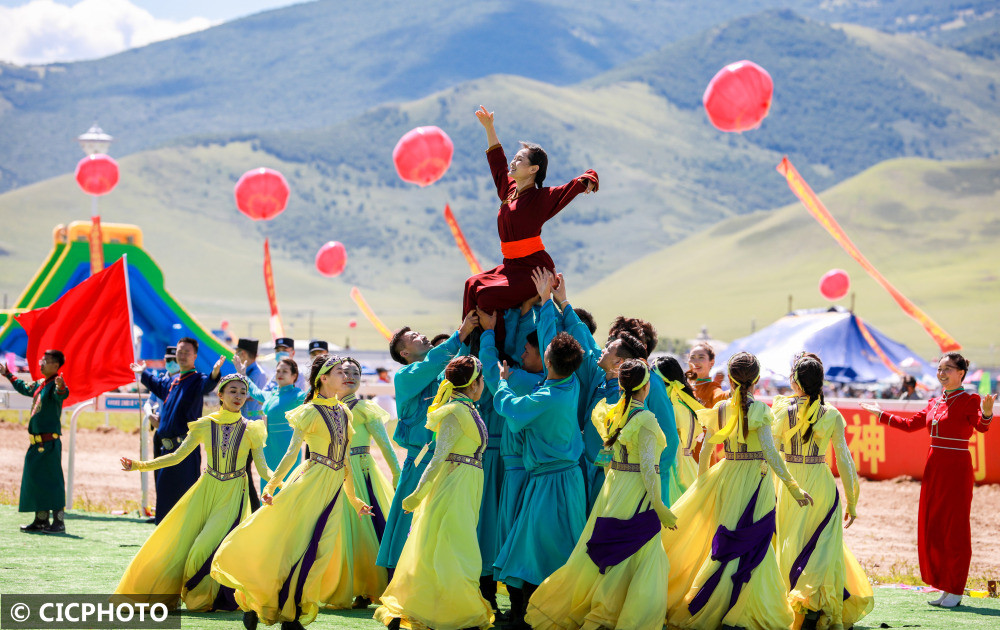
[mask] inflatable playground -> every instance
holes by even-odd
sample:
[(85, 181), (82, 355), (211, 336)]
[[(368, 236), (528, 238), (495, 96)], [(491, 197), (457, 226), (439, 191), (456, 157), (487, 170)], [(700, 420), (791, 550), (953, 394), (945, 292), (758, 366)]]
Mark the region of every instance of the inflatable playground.
[[(221, 354), (231, 359), (232, 351), (225, 342), (195, 319), (167, 290), (163, 272), (155, 261), (143, 248), (142, 230), (137, 225), (102, 223), (103, 258), (106, 268), (126, 255), (128, 266), (128, 277), (131, 289), (134, 327), (142, 334), (137, 356), (153, 365), (162, 360), (164, 348), (184, 337), (191, 337), (200, 341), (196, 369), (207, 373)], [(27, 334), (14, 318), (15, 314), (51, 305), (67, 292), (91, 276), (91, 254), (90, 247), (91, 221), (78, 221), (65, 225), (57, 225), (53, 231), (53, 246), (50, 253), (11, 309), (0, 312), (0, 352), (24, 359), (27, 347)]]

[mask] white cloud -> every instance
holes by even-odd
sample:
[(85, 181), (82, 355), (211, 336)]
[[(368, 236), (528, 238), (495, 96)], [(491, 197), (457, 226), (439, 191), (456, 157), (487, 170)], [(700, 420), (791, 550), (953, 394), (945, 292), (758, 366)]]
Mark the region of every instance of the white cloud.
[(52, 0), (33, 0), (26, 5), (10, 8), (0, 6), (0, 59), (18, 64), (41, 64), (62, 61), (72, 61), (102, 57), (135, 47), (205, 29), (214, 24), (206, 18), (195, 17), (182, 21), (158, 19), (150, 13), (126, 0), (83, 0), (72, 6), (57, 3)]

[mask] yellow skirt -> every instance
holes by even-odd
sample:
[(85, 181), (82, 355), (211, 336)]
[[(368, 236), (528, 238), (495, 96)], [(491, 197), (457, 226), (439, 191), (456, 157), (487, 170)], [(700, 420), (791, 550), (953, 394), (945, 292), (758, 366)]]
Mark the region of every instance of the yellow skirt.
[(361, 517), (351, 509), (351, 517), (354, 522), (354, 530), (359, 533), (351, 541), (354, 564), (354, 595), (377, 601), (389, 582), (386, 568), (375, 565), (379, 549), (381, 532), (384, 531), (385, 519), (393, 499), (393, 488), (372, 458), (366, 454), (349, 457), (356, 496), (367, 504), (373, 506), (375, 515)]
[[(167, 514), (143, 545), (126, 569), (115, 591), (118, 598), (139, 603), (163, 603), (172, 608), (176, 607), (182, 598), (187, 610), (203, 612), (212, 610), (220, 585), (203, 571), (203, 567), (232, 528), (249, 514), (247, 477), (243, 476), (223, 482), (204, 473)], [(192, 589), (188, 589), (188, 582), (200, 572), (203, 576)]]
[(667, 588), (668, 562), (659, 535), (653, 538), (631, 557), (601, 573), (586, 551), (597, 517), (630, 519), (639, 507), (648, 508), (645, 488), (639, 473), (608, 470), (604, 484), (581, 536), (566, 563), (539, 586), (529, 601), (525, 620), (535, 629), (557, 629), (564, 630), (609, 628), (644, 630), (659, 630), (662, 626), (666, 611), (665, 593)]
[(483, 488), (483, 470), (470, 465), (448, 461), (445, 469), (433, 482), (428, 494), (414, 512), (411, 528), (391, 582), (381, 597), (382, 605), (375, 611), (374, 618), (388, 626), (393, 619), (400, 618), (402, 627), (414, 629), (457, 630), (473, 627), (484, 629), (492, 627), (493, 610), (480, 592), (481, 557), (478, 544), (477, 527)]
[(235, 589), (235, 599), (242, 609), (256, 611), (264, 624), (296, 620), (296, 605), (301, 607), (300, 622), (305, 626), (315, 618), (320, 607), (349, 608), (353, 602), (354, 591), (352, 547), (346, 543), (359, 534), (352, 518), (354, 511), (342, 489), (345, 473), (311, 461), (303, 463), (293, 474), (295, 478), (275, 496), (271, 506), (263, 506), (225, 539), (216, 554), (210, 575), (220, 583)]
[(667, 627), (672, 628), (694, 628), (715, 630), (723, 625), (738, 626), (750, 630), (785, 630), (792, 624), (794, 616), (786, 598), (786, 593), (773, 548), (769, 543), (762, 561), (752, 571), (749, 582), (744, 584), (734, 604), (730, 607), (733, 586), (732, 577), (737, 569), (738, 561), (728, 562), (722, 569), (721, 578), (704, 605), (695, 614), (689, 610), (689, 606), (709, 580), (722, 565), (711, 558), (712, 540), (721, 524), (733, 530), (756, 492), (756, 499), (752, 509), (753, 522), (762, 519), (775, 509), (775, 495), (773, 474), (763, 461), (722, 460), (699, 478), (671, 508), (677, 517), (677, 530), (662, 530), (662, 541), (671, 567), (667, 590)]
[[(872, 611), (874, 604), (873, 589), (862, 568), (843, 541), (843, 509), (832, 472), (827, 465), (795, 463), (788, 463), (788, 468), (801, 487), (813, 497), (815, 504), (809, 508), (801, 508), (783, 488), (777, 488), (777, 531), (776, 548), (778, 561), (788, 594), (788, 600), (794, 611), (804, 614), (810, 611), (820, 611), (829, 618), (831, 623), (841, 623), (848, 628)], [(849, 595), (848, 599), (844, 599), (845, 588)]]

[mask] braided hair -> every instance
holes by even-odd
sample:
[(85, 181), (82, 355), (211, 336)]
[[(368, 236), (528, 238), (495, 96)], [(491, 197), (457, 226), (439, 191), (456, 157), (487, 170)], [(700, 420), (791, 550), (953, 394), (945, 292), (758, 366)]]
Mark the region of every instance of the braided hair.
[(741, 429), (745, 441), (749, 434), (749, 423), (748, 416), (753, 386), (760, 374), (760, 366), (756, 357), (748, 352), (738, 352), (731, 357), (728, 363), (729, 377), (734, 390), (739, 386), (740, 394), (740, 399), (732, 402), (739, 405), (742, 415)]
[[(793, 378), (808, 398), (806, 409), (818, 400), (822, 406), (825, 402), (823, 389), (825, 371), (822, 363), (816, 355), (805, 355), (796, 362), (793, 372)], [(809, 441), (814, 430), (811, 425), (803, 435), (802, 439), (803, 445)]]
[[(628, 414), (631, 403), (636, 393), (635, 388), (640, 386), (648, 372), (648, 368), (642, 360), (630, 359), (625, 361), (619, 366), (618, 375), (619, 386), (621, 390), (621, 395), (624, 400), (624, 413)], [(609, 448), (615, 444), (622, 429), (620, 426), (605, 442), (604, 445)]]

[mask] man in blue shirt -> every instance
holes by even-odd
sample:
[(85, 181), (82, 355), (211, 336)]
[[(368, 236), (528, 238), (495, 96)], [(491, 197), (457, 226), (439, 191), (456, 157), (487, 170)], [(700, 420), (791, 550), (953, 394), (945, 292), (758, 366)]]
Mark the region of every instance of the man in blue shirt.
[[(188, 433), (188, 424), (202, 416), (203, 408), (203, 397), (215, 389), (225, 357), (221, 355), (209, 376), (196, 371), (194, 367), (198, 351), (198, 340), (188, 337), (178, 340), (176, 358), (180, 370), (176, 375), (166, 374), (158, 377), (146, 369), (145, 362), (131, 364), (131, 370), (141, 374), (141, 383), (162, 400), (159, 425), (154, 435), (153, 455), (157, 457), (174, 452)], [(200, 448), (176, 465), (154, 472), (156, 492), (156, 524), (160, 523), (166, 514), (195, 482), (200, 475)]]

